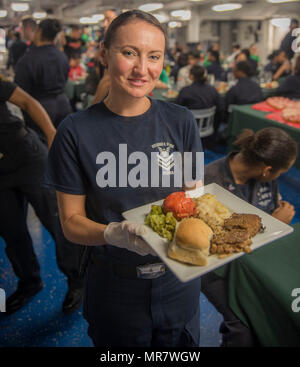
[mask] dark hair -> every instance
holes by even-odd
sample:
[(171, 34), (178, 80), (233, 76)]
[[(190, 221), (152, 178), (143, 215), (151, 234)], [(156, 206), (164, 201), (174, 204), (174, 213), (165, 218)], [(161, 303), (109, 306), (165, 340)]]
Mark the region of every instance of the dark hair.
[(136, 20), (140, 20), (148, 23), (154, 26), (160, 30), (163, 34), (166, 41), (166, 34), (164, 29), (161, 24), (152, 14), (139, 10), (134, 9), (134, 10), (127, 11), (121, 14), (114, 19), (109, 26), (105, 34), (104, 39), (104, 46), (107, 50), (111, 46), (117, 30), (120, 27)]
[(207, 73), (206, 69), (202, 66), (198, 65), (194, 65), (190, 70), (190, 74), (193, 76), (195, 81), (202, 84), (206, 82), (207, 77)]
[(234, 43), (233, 48), (238, 49), (240, 49), (240, 45), (239, 44), (235, 44)]
[(250, 57), (250, 53), (249, 49), (245, 48), (246, 49), (242, 49), (240, 53), (242, 53), (246, 55), (247, 59), (251, 58)]
[(21, 21), (22, 25), (24, 28), (28, 26), (31, 26), (33, 30), (35, 30), (37, 26), (37, 23), (32, 17), (28, 16), (24, 16)]
[(247, 75), (246, 76), (250, 77), (253, 76), (253, 69), (251, 65), (248, 61), (240, 61), (242, 62), (238, 62), (235, 66), (235, 68), (239, 71), (240, 71)]
[(290, 137), (290, 135), (283, 130), (271, 127), (260, 130), (255, 133), (249, 129), (244, 129), (242, 133), (237, 138), (234, 143), (234, 145), (240, 146), (242, 155), (246, 164), (250, 166), (254, 166), (260, 163), (271, 166), (273, 172), (277, 172), (279, 170), (288, 168), (292, 160), (296, 158), (298, 151), (297, 143)]
[(295, 62), (295, 66), (294, 70), (296, 75), (300, 75), (300, 55), (298, 56), (297, 57)]
[(220, 63), (219, 62), (219, 52), (212, 49), (211, 48), (208, 52), (212, 55), (213, 55), (216, 60), (216, 62)]
[(274, 50), (268, 57), (269, 60), (273, 60), (274, 58), (278, 56), (283, 52), (285, 53), (285, 51), (281, 49), (276, 49), (278, 50)]
[(177, 60), (177, 64), (179, 67), (183, 67), (187, 65), (188, 65), (188, 54), (186, 53), (180, 53), (180, 54)]
[(189, 51), (188, 54), (188, 56), (190, 56), (196, 59), (200, 59), (200, 55), (198, 51)]
[(42, 40), (47, 41), (53, 41), (58, 33), (62, 30), (61, 23), (56, 19), (45, 19), (40, 22), (38, 27), (41, 31), (41, 36)]
[(297, 26), (299, 25), (299, 23), (298, 19), (294, 18), (292, 19), (291, 20), (291, 24), (290, 22), (291, 25), (294, 24)]

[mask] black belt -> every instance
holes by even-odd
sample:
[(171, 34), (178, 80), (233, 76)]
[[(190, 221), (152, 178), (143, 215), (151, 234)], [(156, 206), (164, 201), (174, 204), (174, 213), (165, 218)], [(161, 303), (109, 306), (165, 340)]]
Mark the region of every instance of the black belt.
[[(133, 279), (154, 279), (164, 275), (167, 269), (163, 263), (151, 263), (140, 265), (136, 265), (138, 266), (128, 264), (114, 263), (108, 260), (101, 259), (93, 254), (91, 254), (91, 262), (95, 265), (101, 268), (104, 272), (111, 272), (115, 275), (122, 278)], [(145, 271), (147, 269), (153, 270), (150, 273)]]

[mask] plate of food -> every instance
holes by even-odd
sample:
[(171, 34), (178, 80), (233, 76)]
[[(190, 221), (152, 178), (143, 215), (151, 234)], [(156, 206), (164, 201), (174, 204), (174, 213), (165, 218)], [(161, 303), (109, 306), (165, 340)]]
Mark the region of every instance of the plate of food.
[(163, 200), (154, 202), (122, 213), (125, 219), (139, 223), (144, 223), (150, 227), (148, 234), (141, 236), (154, 250), (161, 259), (180, 281), (186, 282), (198, 277), (257, 249), (273, 241), (293, 232), (293, 228), (241, 199), (222, 187), (213, 183), (188, 192), (178, 192), (171, 194)]

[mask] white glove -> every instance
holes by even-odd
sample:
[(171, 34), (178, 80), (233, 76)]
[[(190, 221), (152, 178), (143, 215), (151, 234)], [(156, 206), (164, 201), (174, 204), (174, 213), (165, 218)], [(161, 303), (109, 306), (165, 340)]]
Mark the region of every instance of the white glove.
[(125, 220), (121, 222), (113, 222), (109, 223), (104, 231), (104, 238), (107, 244), (126, 249), (135, 252), (142, 256), (150, 255), (157, 256), (150, 246), (141, 238), (138, 236), (146, 234), (149, 230), (149, 228), (142, 224), (139, 224)]

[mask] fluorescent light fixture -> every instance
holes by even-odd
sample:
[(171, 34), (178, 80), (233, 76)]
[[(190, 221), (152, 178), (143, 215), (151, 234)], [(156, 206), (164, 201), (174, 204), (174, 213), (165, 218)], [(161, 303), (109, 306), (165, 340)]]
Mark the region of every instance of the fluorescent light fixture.
[(172, 21), (168, 23), (168, 26), (171, 28), (181, 27), (182, 24), (180, 23), (182, 22)]
[(7, 10), (0, 10), (0, 18), (3, 18), (7, 16)]
[(161, 14), (153, 14), (154, 18), (155, 16), (156, 18), (160, 23), (164, 23), (168, 21), (169, 20), (168, 16)]
[(92, 15), (92, 18), (96, 20), (98, 22), (103, 20), (104, 18), (104, 14), (96, 14)]
[(34, 12), (33, 14), (33, 18), (38, 19), (42, 19), (47, 17), (47, 13), (43, 11), (38, 11), (40, 12)]
[(163, 4), (161, 3), (149, 3), (139, 6), (139, 9), (146, 12), (149, 12), (157, 10), (163, 8)]
[(275, 18), (271, 20), (271, 24), (277, 27), (285, 29), (288, 29), (290, 25), (290, 20), (291, 22), (290, 18)]
[(267, 0), (267, 2), (277, 4), (282, 3), (293, 2), (300, 1), (298, 0)]
[(189, 10), (175, 10), (171, 12), (171, 16), (176, 17), (180, 17), (181, 20), (190, 20), (191, 18), (191, 11)]
[(217, 12), (230, 11), (240, 9), (242, 6), (242, 4), (238, 3), (225, 3), (227, 4), (222, 4), (216, 5), (212, 7), (212, 10)]
[(80, 23), (83, 24), (97, 24), (98, 22), (99, 21), (91, 17), (81, 17), (79, 20)]
[(12, 10), (16, 12), (23, 12), (29, 10), (29, 4), (27, 3), (12, 3), (11, 6)]

